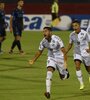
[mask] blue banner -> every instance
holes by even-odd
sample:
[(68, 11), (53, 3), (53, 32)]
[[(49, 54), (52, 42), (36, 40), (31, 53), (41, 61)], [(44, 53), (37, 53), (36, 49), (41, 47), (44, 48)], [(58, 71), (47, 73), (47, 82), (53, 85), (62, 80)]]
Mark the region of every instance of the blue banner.
[[(48, 15), (41, 14), (43, 15), (37, 14), (39, 15), (35, 14), (37, 15), (24, 15), (24, 30), (26, 31), (30, 31), (28, 30), (32, 31), (35, 30), (33, 31), (38, 31), (36, 30), (40, 31), (44, 28), (43, 27), (47, 26), (51, 26), (51, 15), (46, 14)], [(54, 29), (57, 30), (71, 30), (72, 29), (71, 24), (74, 19), (77, 19), (82, 23), (80, 24), (81, 28), (82, 28), (86, 30), (88, 26), (90, 23), (90, 15), (60, 15), (60, 17), (61, 21), (57, 24), (59, 25), (54, 26)], [(9, 30), (10, 24), (9, 26), (10, 22), (10, 15), (6, 15), (7, 30)]]

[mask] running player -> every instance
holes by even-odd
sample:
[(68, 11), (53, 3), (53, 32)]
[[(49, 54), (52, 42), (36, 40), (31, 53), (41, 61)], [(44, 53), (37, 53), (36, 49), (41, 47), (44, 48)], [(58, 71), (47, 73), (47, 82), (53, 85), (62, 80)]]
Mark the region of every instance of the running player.
[[(70, 34), (70, 38), (68, 47), (66, 52), (68, 53), (70, 49), (71, 49), (73, 44), (74, 44), (74, 60), (76, 68), (76, 74), (78, 79), (80, 83), (80, 90), (84, 89), (84, 84), (82, 76), (81, 66), (82, 60), (84, 64), (86, 68), (86, 69), (90, 76), (90, 49), (88, 44), (89, 40), (89, 38), (86, 31), (82, 30), (80, 27), (80, 22), (77, 20), (76, 20), (72, 22), (72, 26), (74, 31)], [(89, 75), (89, 79), (90, 81), (90, 77)]]
[(66, 54), (65, 56), (64, 53), (65, 55), (65, 50), (64, 45), (62, 41), (58, 36), (54, 35), (52, 35), (52, 31), (50, 27), (44, 27), (43, 29), (43, 33), (44, 37), (42, 41), (40, 42), (39, 51), (38, 51), (33, 59), (29, 61), (29, 64), (33, 64), (38, 58), (42, 53), (45, 47), (46, 48), (48, 49), (48, 54), (47, 65), (47, 69), (46, 84), (46, 89), (45, 96), (48, 98), (50, 98), (50, 93), (51, 85), (52, 75), (56, 68), (58, 70), (60, 77), (62, 80), (67, 79), (69, 77), (69, 73), (68, 73), (66, 64), (67, 58)]

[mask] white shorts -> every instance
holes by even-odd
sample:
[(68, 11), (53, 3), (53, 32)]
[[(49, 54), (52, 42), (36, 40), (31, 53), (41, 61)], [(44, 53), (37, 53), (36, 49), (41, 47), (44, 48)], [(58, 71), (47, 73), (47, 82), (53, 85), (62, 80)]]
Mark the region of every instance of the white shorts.
[(74, 60), (78, 59), (78, 60), (82, 61), (82, 56), (78, 54), (74, 54)]
[(83, 62), (85, 65), (86, 66), (90, 66), (90, 56), (86, 56), (88, 57), (82, 57), (83, 61)]
[(48, 57), (47, 62), (47, 67), (51, 66), (52, 67), (56, 69), (62, 74), (63, 74), (63, 70), (65, 69), (64, 66), (64, 58), (54, 59), (56, 58)]

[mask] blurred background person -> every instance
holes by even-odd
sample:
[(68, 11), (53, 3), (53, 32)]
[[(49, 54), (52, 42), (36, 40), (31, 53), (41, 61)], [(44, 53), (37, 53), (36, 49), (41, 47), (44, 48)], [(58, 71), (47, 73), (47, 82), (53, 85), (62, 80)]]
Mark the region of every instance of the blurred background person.
[(5, 39), (6, 37), (6, 33), (5, 29), (6, 27), (5, 18), (5, 14), (4, 9), (5, 5), (3, 1), (0, 1), (0, 54), (4, 53), (3, 52), (1, 49), (2, 43)]
[(59, 12), (59, 4), (58, 0), (53, 0), (53, 2), (51, 6), (51, 11), (52, 21), (51, 25), (54, 26), (58, 25), (59, 21), (60, 23)]
[(21, 43), (20, 42), (22, 34), (23, 26), (23, 17), (24, 11), (22, 9), (24, 4), (24, 0), (18, 0), (16, 9), (12, 11), (10, 19), (10, 32), (13, 32), (15, 38), (12, 44), (11, 49), (9, 52), (11, 55), (13, 52), (14, 47), (15, 49), (16, 44), (17, 46), (21, 55), (22, 54), (24, 53), (21, 47)]

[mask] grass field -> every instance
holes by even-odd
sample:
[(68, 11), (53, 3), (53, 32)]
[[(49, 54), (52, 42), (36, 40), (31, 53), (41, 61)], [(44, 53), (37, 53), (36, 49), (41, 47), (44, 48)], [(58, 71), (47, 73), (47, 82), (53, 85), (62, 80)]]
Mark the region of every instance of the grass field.
[[(46, 70), (46, 66), (47, 50), (44, 51), (42, 55), (37, 61), (34, 65), (30, 66), (28, 63), (28, 60), (32, 58), (38, 49), (39, 42), (40, 42), (43, 36), (41, 33), (42, 32), (37, 32), (31, 31), (33, 32), (24, 32), (22, 38), (22, 47), (26, 54), (22, 56), (22, 55), (19, 54), (17, 48), (15, 48), (14, 52), (15, 53), (11, 55), (9, 54), (8, 53), (10, 49), (11, 44), (13, 40), (13, 36), (11, 33), (7, 33), (7, 38), (4, 42), (3, 45), (2, 49), (3, 47), (4, 54), (0, 55), (0, 100), (48, 100), (44, 97), (45, 87)], [(71, 50), (68, 55), (68, 68), (70, 73), (70, 77), (69, 79), (64, 81), (60, 80), (59, 76), (56, 70), (54, 74), (53, 75), (52, 85), (51, 92), (51, 99), (49, 100), (90, 100), (90, 84), (88, 81), (88, 75), (83, 65), (82, 64), (83, 78), (84, 76), (85, 89), (81, 91), (80, 89), (79, 91), (79, 83), (76, 77), (75, 70), (72, 53), (72, 50)], [(69, 31), (62, 31), (58, 32), (54, 32), (52, 33), (56, 34), (61, 37), (67, 47), (68, 41)]]

